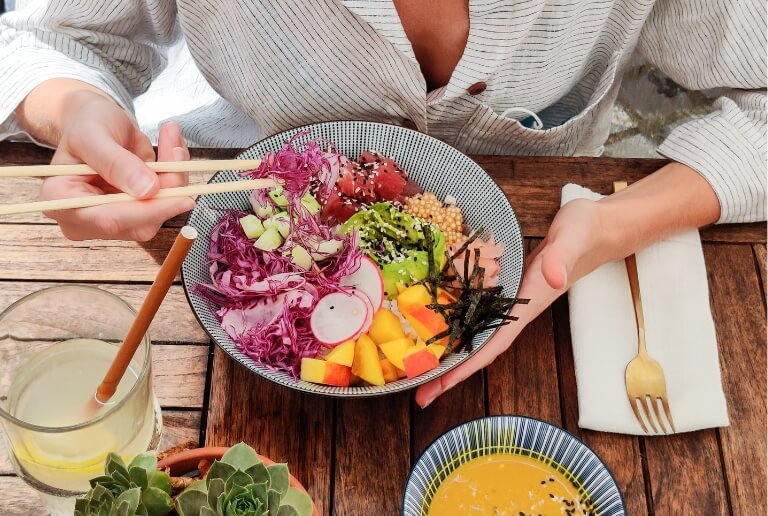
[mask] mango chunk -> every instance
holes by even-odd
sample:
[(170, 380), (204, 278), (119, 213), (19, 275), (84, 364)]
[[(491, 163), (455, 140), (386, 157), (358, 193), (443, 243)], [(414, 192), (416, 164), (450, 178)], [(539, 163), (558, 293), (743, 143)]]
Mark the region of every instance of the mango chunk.
[(400, 319), (392, 312), (386, 308), (381, 308), (374, 316), (370, 327), (368, 331), (368, 335), (377, 345), (403, 337), (404, 333)]
[[(419, 337), (426, 341), (447, 330), (448, 326), (443, 316), (439, 313), (427, 308), (427, 305), (432, 304), (432, 298), (427, 288), (423, 285), (415, 285), (406, 289), (398, 295), (397, 300), (398, 309)], [(451, 299), (447, 292), (440, 290), (438, 294), (438, 301), (442, 304), (449, 303)], [(448, 338), (446, 337), (436, 342), (440, 344), (447, 344)]]
[(405, 356), (403, 360), (407, 377), (412, 378), (416, 377), (438, 366), (439, 362), (437, 358), (432, 351), (426, 348), (416, 348), (414, 345), (415, 351), (412, 351)]
[(446, 346), (440, 344), (434, 343), (432, 344), (427, 345), (427, 348), (435, 355), (438, 360), (442, 357), (446, 350)]
[(385, 383), (376, 345), (368, 336), (364, 334), (359, 337), (356, 343), (355, 350), (355, 354), (352, 366), (352, 373), (372, 385), (379, 386), (384, 385)]
[(384, 379), (386, 383), (392, 382), (398, 380), (400, 377), (397, 369), (388, 359), (384, 358), (380, 360), (380, 362)]
[(406, 337), (402, 337), (379, 345), (381, 350), (384, 355), (393, 365), (401, 370), (404, 370), (403, 359), (407, 350), (414, 345), (413, 341)]
[(351, 339), (336, 346), (329, 352), (325, 358), (326, 361), (336, 363), (345, 366), (350, 367), (352, 366), (355, 352), (355, 341)]
[(351, 372), (350, 368), (342, 365), (318, 359), (308, 358), (303, 358), (301, 362), (300, 373), (300, 378), (305, 381), (315, 383), (342, 387), (346, 387), (350, 385)]

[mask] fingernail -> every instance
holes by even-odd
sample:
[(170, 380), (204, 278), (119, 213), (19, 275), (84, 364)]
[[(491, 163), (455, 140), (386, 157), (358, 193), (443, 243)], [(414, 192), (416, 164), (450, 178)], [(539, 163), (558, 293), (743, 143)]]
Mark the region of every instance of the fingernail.
[(437, 397), (432, 397), (425, 400), (424, 399), (424, 403), (419, 406), (423, 409), (427, 408), (436, 398)]
[(134, 175), (128, 187), (128, 193), (136, 197), (144, 197), (155, 187), (155, 180), (144, 172), (139, 173)]
[(174, 161), (185, 161), (186, 159), (186, 154), (185, 150), (181, 147), (174, 147), (172, 150), (172, 154)]

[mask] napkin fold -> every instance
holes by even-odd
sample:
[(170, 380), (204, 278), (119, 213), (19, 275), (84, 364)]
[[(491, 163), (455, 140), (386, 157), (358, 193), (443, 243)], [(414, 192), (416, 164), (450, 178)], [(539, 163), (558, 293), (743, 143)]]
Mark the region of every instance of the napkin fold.
[[(727, 426), (729, 422), (725, 397), (723, 392), (714, 324), (710, 309), (707, 277), (699, 232), (694, 230), (657, 243), (636, 253), (638, 272), (645, 322), (647, 351), (664, 367), (670, 408), (677, 432), (687, 432), (706, 428)], [(635, 418), (627, 398), (625, 383), (625, 367), (637, 354), (637, 328), (625, 264), (623, 260), (603, 265), (573, 285), (569, 291), (570, 321), (577, 385), (580, 427), (601, 431), (630, 434), (645, 435)], [(568, 184), (562, 189), (561, 205), (577, 198), (597, 200), (604, 197), (576, 184)]]

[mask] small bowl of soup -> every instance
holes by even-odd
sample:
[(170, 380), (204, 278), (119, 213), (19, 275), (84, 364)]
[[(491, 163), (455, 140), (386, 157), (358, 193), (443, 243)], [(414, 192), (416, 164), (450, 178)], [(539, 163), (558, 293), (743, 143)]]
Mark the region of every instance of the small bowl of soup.
[(624, 500), (614, 478), (600, 458), (582, 442), (567, 431), (540, 420), (521, 416), (491, 416), (470, 421), (454, 428), (440, 437), (426, 449), (415, 465), (407, 481), (402, 510), (402, 516), (440, 516), (479, 515), (499, 516), (542, 515), (583, 515), (626, 516)]

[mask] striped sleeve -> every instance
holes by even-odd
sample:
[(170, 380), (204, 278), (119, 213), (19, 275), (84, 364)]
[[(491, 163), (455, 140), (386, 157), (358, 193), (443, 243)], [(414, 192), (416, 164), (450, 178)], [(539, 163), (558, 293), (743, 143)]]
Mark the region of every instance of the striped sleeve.
[(0, 99), (0, 140), (21, 131), (14, 117), (14, 110), (34, 88), (46, 80), (57, 78), (72, 78), (88, 83), (108, 93), (127, 110), (132, 111), (132, 99), (147, 89), (152, 79), (164, 65), (164, 55), (160, 49), (178, 38), (175, 3), (169, 0), (138, 2), (131, 0), (52, 0), (47, 2), (32, 2), (24, 9), (5, 14), (0, 19)]
[(660, 0), (655, 6), (641, 34), (639, 48), (646, 58), (677, 82), (690, 89), (730, 88), (714, 102), (714, 111), (707, 116), (682, 125), (673, 131), (658, 149), (660, 154), (687, 165), (696, 170), (707, 180), (717, 194), (721, 208), (720, 223), (766, 221), (766, 183), (768, 120), (766, 94), (766, 6), (765, 2), (718, 0)]

